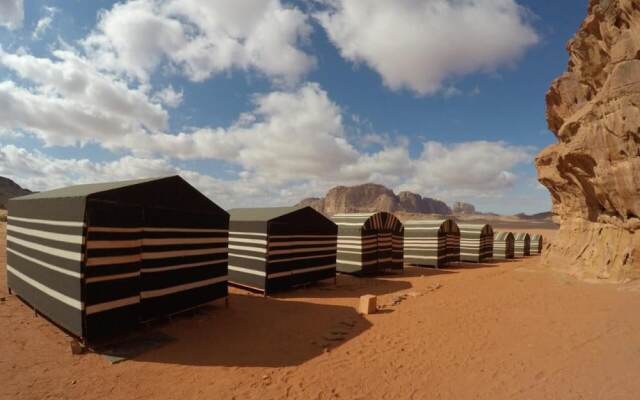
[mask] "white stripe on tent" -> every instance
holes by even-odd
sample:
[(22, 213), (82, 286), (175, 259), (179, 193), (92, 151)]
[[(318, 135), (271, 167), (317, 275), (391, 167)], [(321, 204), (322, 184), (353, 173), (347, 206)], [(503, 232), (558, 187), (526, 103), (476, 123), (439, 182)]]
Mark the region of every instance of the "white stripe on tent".
[(5, 249), (15, 255), (54, 271), (74, 277), (79, 279), (82, 278), (82, 274), (78, 272), (65, 269), (58, 267), (40, 260), (34, 258), (12, 249), (9, 248)]
[(338, 259), (337, 262), (337, 264), (344, 264), (360, 266), (366, 265), (373, 264), (378, 262), (378, 260), (372, 260), (362, 263), (364, 262), (354, 261), (342, 260)]
[(7, 227), (7, 231), (11, 232), (11, 231), (28, 235), (34, 237), (57, 241), (66, 243), (77, 244), (83, 244), (84, 235), (78, 235), (64, 234), (40, 230), (34, 229), (25, 228), (9, 224)]
[(98, 266), (114, 264), (121, 264), (132, 263), (141, 261), (141, 254), (135, 254), (133, 255), (120, 256), (108, 257), (101, 257), (89, 258), (86, 262), (86, 266), (90, 267), (93, 266)]
[(53, 225), (57, 226), (78, 227), (84, 227), (84, 222), (72, 221), (60, 221), (56, 220), (38, 219), (19, 217), (12, 216), (8, 216), (9, 223), (12, 220), (26, 222), (42, 224)]
[(209, 265), (211, 266), (219, 264), (227, 263), (229, 259), (222, 259), (224, 260), (219, 260), (199, 262), (193, 263), (174, 265), (162, 267), (148, 268), (142, 268), (142, 272), (146, 274), (146, 273), (165, 272), (163, 271), (183, 269), (195, 267)]
[(131, 278), (140, 276), (140, 272), (131, 272), (133, 273), (128, 273), (109, 275), (94, 277), (86, 278), (86, 283), (93, 283), (107, 281), (117, 280)]
[(14, 237), (10, 235), (7, 235), (7, 240), (14, 243), (19, 244), (28, 248), (52, 255), (67, 259), (74, 261), (81, 261), (82, 257), (81, 252), (76, 252), (64, 250), (59, 249), (31, 242)]
[(288, 250), (281, 250), (269, 251), (268, 254), (271, 255), (292, 254), (300, 253), (317, 252), (322, 251), (333, 250), (336, 248), (333, 246), (330, 247), (314, 248), (313, 247), (309, 248), (294, 249)]
[(246, 255), (234, 253), (228, 253), (229, 257), (234, 257), (250, 259), (261, 261), (266, 261), (266, 258)]
[(142, 243), (144, 246), (151, 245), (149, 246), (158, 245), (167, 245), (190, 244), (206, 244), (227, 243), (227, 238), (216, 238), (205, 237), (201, 238), (146, 238), (142, 239)]
[(255, 236), (259, 236), (266, 237), (267, 235), (266, 233), (250, 232), (243, 232), (233, 231), (229, 231), (229, 234), (232, 235), (240, 235)]
[(266, 248), (265, 248), (246, 246), (242, 246), (234, 245), (230, 244), (228, 247), (231, 251), (231, 249), (236, 250), (242, 250), (259, 253), (264, 254), (268, 253)]
[(14, 268), (7, 264), (6, 268), (10, 272), (16, 277), (28, 284), (44, 293), (49, 296), (61, 302), (79, 310), (83, 310), (83, 304), (79, 301), (61, 293), (51, 288), (46, 286), (39, 282), (20, 272)]
[(225, 275), (224, 276), (213, 278), (206, 280), (185, 284), (179, 285), (172, 287), (161, 289), (146, 291), (141, 291), (141, 298), (152, 298), (175, 293), (205, 286), (217, 283), (227, 281), (229, 276)]
[(87, 314), (93, 314), (101, 312), (134, 304), (140, 303), (140, 296), (135, 296), (116, 300), (87, 306), (86, 311)]
[(239, 242), (237, 243), (241, 243), (260, 244), (265, 245), (267, 244), (267, 240), (255, 239), (248, 239), (232, 236), (229, 237), (229, 242), (232, 243)]
[(267, 274), (263, 271), (259, 271), (242, 267), (237, 266), (229, 265), (227, 269), (238, 272), (250, 274), (265, 277), (266, 275)]
[(223, 248), (205, 249), (185, 250), (175, 251), (151, 252), (146, 252), (142, 253), (142, 259), (153, 259), (168, 258), (181, 257), (201, 255), (216, 254), (224, 253), (228, 252), (226, 247)]

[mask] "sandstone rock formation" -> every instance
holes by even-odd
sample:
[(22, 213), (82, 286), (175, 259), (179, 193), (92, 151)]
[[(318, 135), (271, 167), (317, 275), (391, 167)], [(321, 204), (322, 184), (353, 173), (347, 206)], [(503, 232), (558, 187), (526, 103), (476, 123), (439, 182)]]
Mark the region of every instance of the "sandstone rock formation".
[(543, 150), (536, 159), (539, 180), (551, 193), (554, 213), (561, 227), (556, 239), (545, 252), (545, 261), (548, 265), (565, 269), (582, 278), (597, 278), (621, 281), (640, 277), (640, 112), (640, 2), (636, 0), (590, 0), (587, 17), (576, 35), (568, 44), (570, 59), (567, 71), (553, 83), (546, 97), (548, 124), (559, 142)]
[(338, 186), (330, 189), (324, 198), (308, 198), (301, 201), (298, 205), (308, 205), (319, 211), (329, 215), (340, 213), (365, 212), (378, 211), (416, 213), (451, 214), (451, 210), (444, 202), (428, 198), (424, 198), (419, 195), (409, 192), (402, 192), (397, 195), (391, 190), (381, 185), (369, 183), (350, 187)]
[(6, 209), (6, 206), (9, 199), (15, 197), (25, 195), (32, 193), (30, 190), (25, 189), (21, 187), (13, 181), (9, 179), (4, 177), (0, 177), (0, 209)]
[(474, 214), (477, 212), (476, 211), (475, 207), (471, 204), (463, 202), (455, 202), (452, 209), (454, 214)]

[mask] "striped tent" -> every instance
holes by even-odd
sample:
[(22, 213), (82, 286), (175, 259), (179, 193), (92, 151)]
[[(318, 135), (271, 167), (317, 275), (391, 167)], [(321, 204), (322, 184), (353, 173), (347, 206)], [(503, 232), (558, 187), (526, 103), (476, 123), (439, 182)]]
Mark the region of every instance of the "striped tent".
[(480, 262), (493, 257), (493, 230), (490, 224), (459, 224), (461, 238), (460, 239), (460, 261), (465, 262)]
[(163, 178), (75, 186), (14, 198), (8, 204), (9, 217), (7, 229), (7, 279), (10, 290), (66, 331), (86, 342), (107, 337), (143, 321), (185, 310), (227, 296), (227, 252), (228, 214), (178, 176)]
[(393, 215), (386, 212), (378, 212), (376, 213), (339, 214), (333, 215), (333, 220), (338, 226), (337, 268), (339, 272), (355, 274), (369, 273), (386, 269), (403, 269), (403, 224)]
[(404, 255), (404, 262), (422, 266), (433, 266), (437, 268), (445, 265), (451, 262), (455, 262), (459, 261), (460, 253), (460, 231), (457, 224), (452, 219), (444, 219), (440, 220), (411, 220), (405, 222)]
[(267, 293), (292, 286), (336, 277), (336, 253), (337, 227), (332, 221), (310, 207), (278, 207), (276, 208), (243, 208), (230, 210), (229, 261), (229, 279), (230, 283)]
[(542, 235), (538, 234), (532, 234), (530, 240), (530, 252), (532, 255), (536, 255), (541, 254), (543, 245), (543, 239)]
[(493, 242), (493, 259), (509, 259), (514, 258), (514, 237), (513, 233), (509, 232), (495, 232)]
[(515, 234), (515, 257), (519, 257), (530, 256), (530, 234), (521, 232)]

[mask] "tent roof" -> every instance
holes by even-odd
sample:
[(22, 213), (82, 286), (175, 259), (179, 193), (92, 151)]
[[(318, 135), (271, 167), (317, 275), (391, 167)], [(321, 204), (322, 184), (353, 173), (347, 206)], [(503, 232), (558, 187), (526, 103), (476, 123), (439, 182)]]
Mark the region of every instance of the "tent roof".
[(502, 231), (498, 232), (494, 232), (494, 239), (500, 241), (506, 240), (510, 235), (513, 237), (513, 235), (511, 232), (505, 231)]
[(271, 220), (296, 211), (306, 208), (308, 206), (296, 206), (292, 207), (278, 207), (256, 208), (237, 208), (228, 210), (231, 221), (262, 221), (266, 222)]
[(159, 178), (150, 178), (133, 180), (109, 182), (77, 185), (51, 190), (13, 198), (12, 201), (43, 199), (66, 198), (83, 198), (93, 194), (126, 187), (167, 178), (168, 177), (161, 177)]

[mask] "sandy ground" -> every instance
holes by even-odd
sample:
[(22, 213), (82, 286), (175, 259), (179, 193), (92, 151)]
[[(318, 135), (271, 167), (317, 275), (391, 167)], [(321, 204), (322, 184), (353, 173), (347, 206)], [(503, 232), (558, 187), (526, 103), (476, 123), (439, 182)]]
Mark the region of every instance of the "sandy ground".
[[(327, 283), (266, 298), (234, 290), (227, 310), (221, 305), (207, 308), (205, 313), (181, 317), (154, 327), (177, 340), (132, 360), (113, 365), (97, 354), (70, 355), (67, 337), (43, 318), (39, 318), (12, 295), (0, 304), (0, 399), (334, 399), (637, 399), (640, 395), (640, 287), (632, 283), (624, 286), (584, 284), (540, 268), (538, 256), (511, 262), (461, 266), (445, 270), (407, 268), (403, 274), (360, 279), (340, 275), (337, 286)], [(355, 313), (358, 295), (374, 293), (385, 307), (379, 314), (363, 317)], [(0, 296), (7, 296), (4, 272), (0, 273)]]

